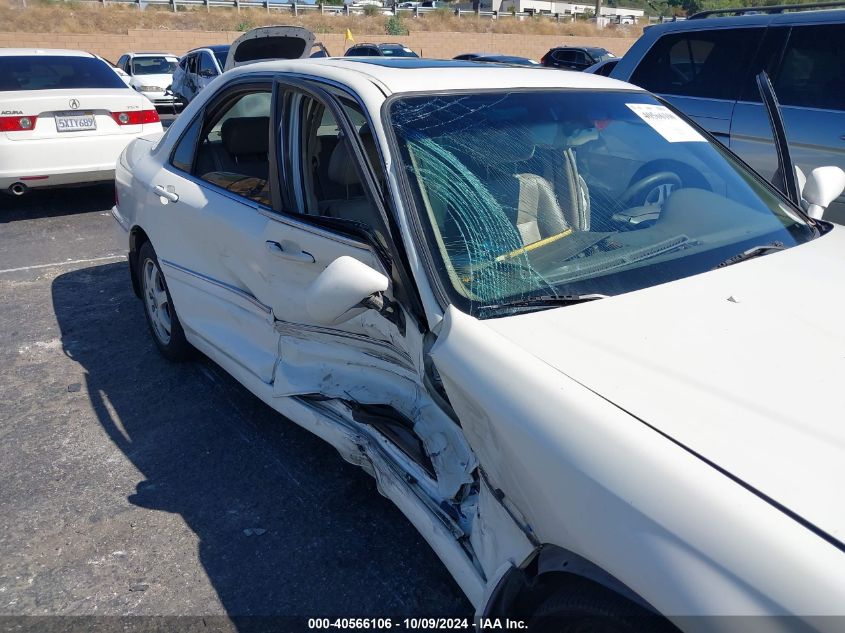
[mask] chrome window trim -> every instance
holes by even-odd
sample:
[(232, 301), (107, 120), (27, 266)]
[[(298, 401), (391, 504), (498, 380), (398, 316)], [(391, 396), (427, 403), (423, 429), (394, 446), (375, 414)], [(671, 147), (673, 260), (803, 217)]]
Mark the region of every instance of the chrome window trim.
[(296, 219), (293, 214), (284, 214), (275, 211), (262, 205), (257, 205), (256, 210), (269, 219), (313, 234), (319, 237), (327, 239), (346, 245), (370, 252), (374, 252), (372, 247), (366, 243), (312, 224), (307, 222)]

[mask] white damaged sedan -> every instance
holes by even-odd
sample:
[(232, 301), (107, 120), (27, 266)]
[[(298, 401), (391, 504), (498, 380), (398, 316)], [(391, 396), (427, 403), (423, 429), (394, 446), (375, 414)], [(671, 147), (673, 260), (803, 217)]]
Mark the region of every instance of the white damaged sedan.
[[(170, 360), (186, 359), (196, 347), (273, 408), (332, 444), (345, 459), (364, 468), (430, 543), (481, 615), (520, 618), (537, 630), (641, 631), (674, 626), (690, 631), (738, 630), (733, 616), (755, 615), (743, 629), (838, 628), (845, 616), (845, 415), (837, 392), (845, 382), (845, 230), (807, 216), (725, 149), (647, 92), (605, 77), (431, 60), (318, 59), (254, 63), (223, 74), (198, 96), (160, 139), (138, 139), (121, 156), (116, 174), (119, 202), (112, 212), (124, 231), (132, 278), (158, 348)], [(803, 191), (808, 202), (822, 207), (839, 193), (822, 171), (809, 176)]]

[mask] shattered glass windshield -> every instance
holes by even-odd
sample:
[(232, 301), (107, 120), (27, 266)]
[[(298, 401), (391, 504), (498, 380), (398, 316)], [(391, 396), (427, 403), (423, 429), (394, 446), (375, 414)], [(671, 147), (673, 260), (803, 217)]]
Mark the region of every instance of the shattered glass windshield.
[(717, 144), (710, 142), (685, 120), (644, 92), (546, 90), (399, 97), (390, 103), (389, 118), (431, 258), (451, 302), (466, 312), (483, 317), (511, 313), (510, 304), (560, 298), (624, 293), (707, 271), (749, 248), (772, 245), (781, 250), (811, 239), (818, 233), (782, 197)]

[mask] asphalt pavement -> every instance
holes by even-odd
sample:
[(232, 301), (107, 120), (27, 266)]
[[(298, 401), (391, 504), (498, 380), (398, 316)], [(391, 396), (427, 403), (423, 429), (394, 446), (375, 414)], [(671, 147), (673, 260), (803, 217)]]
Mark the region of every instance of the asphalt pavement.
[[(332, 448), (269, 409), (205, 357), (185, 364), (171, 364), (156, 353), (140, 305), (130, 289), (128, 268), (113, 237), (111, 185), (28, 194), (19, 200), (0, 195), (0, 630), (68, 630), (68, 621), (31, 616), (203, 616), (161, 630), (181, 630), (196, 622), (204, 632), (213, 621), (224, 630), (247, 631), (257, 620), (241, 616), (297, 616), (299, 624), (314, 616), (470, 616), (472, 608), (427, 544), (363, 471), (344, 462)], [(80, 619), (76, 630), (92, 630), (111, 619)]]

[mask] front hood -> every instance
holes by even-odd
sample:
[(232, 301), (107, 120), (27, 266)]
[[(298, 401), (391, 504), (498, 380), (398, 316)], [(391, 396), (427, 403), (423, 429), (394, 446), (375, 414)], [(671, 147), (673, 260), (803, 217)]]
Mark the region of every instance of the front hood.
[(845, 478), (845, 400), (838, 396), (845, 383), (845, 229), (838, 228), (810, 243), (721, 269), (652, 288), (583, 304), (486, 321), (485, 324), (543, 361), (692, 450), (841, 542), (845, 541), (845, 504), (841, 493)]
[(137, 75), (132, 77), (131, 84), (134, 86), (155, 86), (159, 88), (163, 91), (172, 84), (172, 75), (168, 74), (151, 74), (149, 75)]

